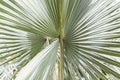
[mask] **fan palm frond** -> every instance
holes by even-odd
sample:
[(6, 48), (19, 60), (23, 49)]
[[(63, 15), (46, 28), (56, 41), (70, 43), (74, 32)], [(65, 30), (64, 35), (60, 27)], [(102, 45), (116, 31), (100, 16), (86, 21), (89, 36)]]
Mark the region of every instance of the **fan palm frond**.
[[(53, 80), (57, 79), (53, 77), (55, 73), (54, 73), (57, 69), (57, 76), (59, 80), (64, 80), (60, 77), (62, 77), (66, 80), (120, 80), (120, 13), (119, 11), (120, 7), (120, 3), (116, 3), (115, 0), (0, 0), (0, 67), (1, 65), (0, 72), (0, 78), (4, 80), (9, 80), (13, 79), (18, 80)], [(6, 74), (5, 73), (6, 71), (11, 73)], [(11, 68), (10, 65), (15, 66)], [(9, 74), (12, 74), (10, 78)], [(56, 69), (56, 64), (58, 67)]]

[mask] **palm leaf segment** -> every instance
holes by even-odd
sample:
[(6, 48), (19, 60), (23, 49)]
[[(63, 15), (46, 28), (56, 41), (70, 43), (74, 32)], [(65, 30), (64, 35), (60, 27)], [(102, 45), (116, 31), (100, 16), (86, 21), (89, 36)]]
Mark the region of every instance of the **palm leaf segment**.
[[(0, 79), (6, 80), (10, 80), (16, 77), (16, 80), (52, 80), (55, 78), (50, 78), (53, 74), (55, 69), (54, 68), (57, 57), (59, 62), (59, 47), (57, 38), (59, 37), (61, 29), (63, 33), (64, 57), (64, 76), (65, 80), (77, 80), (81, 79), (90, 80), (97, 80), (101, 79), (106, 80), (120, 80), (120, 68), (119, 70), (120, 64), (120, 36), (120, 23), (119, 21), (120, 15), (118, 10), (120, 6), (120, 3), (117, 3), (113, 0), (61, 0), (61, 4), (59, 4), (57, 0), (0, 0), (0, 67)], [(23, 74), (27, 69), (28, 73)], [(58, 27), (62, 24), (62, 28)], [(58, 57), (56, 56), (58, 52)], [(61, 21), (61, 24), (58, 23)], [(61, 5), (61, 7), (59, 6), (57, 5)], [(14, 75), (19, 74), (16, 76)]]

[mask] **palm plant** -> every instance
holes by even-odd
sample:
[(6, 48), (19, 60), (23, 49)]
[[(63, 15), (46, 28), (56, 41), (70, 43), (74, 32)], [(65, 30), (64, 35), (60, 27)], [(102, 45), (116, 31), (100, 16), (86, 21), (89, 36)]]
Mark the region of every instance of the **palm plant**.
[(0, 0), (0, 80), (120, 80), (120, 21), (119, 19), (120, 17), (119, 7), (120, 9), (120, 3), (116, 3), (115, 0)]

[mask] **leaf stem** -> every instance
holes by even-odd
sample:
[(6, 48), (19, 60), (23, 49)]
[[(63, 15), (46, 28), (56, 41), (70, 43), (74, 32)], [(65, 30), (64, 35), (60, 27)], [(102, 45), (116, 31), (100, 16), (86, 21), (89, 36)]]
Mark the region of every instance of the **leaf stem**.
[(64, 80), (64, 50), (63, 46), (64, 48), (63, 44), (63, 40), (60, 36), (59, 43), (60, 41), (60, 75), (59, 73), (60, 77), (60, 80)]
[(62, 14), (61, 5), (62, 5), (61, 0), (57, 0), (58, 9), (58, 13), (59, 23), (58, 21), (59, 27), (58, 25), (59, 29), (59, 36), (60, 50), (60, 63), (58, 64), (61, 64), (57, 66), (59, 66), (58, 69), (59, 67), (58, 73), (58, 77), (59, 79), (57, 80), (64, 80), (64, 51), (63, 38), (63, 29), (62, 20), (62, 16), (61, 12)]

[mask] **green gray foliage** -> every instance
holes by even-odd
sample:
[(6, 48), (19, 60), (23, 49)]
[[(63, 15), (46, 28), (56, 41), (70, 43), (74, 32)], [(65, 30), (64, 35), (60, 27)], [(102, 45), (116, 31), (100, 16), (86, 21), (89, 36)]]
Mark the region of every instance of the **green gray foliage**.
[[(55, 76), (56, 69), (56, 65), (60, 65), (60, 51), (59, 38), (62, 34), (63, 47), (64, 57), (64, 80), (120, 80), (120, 18), (120, 12), (118, 11), (120, 7), (120, 3), (115, 3), (115, 0), (4, 0), (0, 0), (0, 80), (56, 80)], [(57, 2), (61, 1), (61, 4)]]

